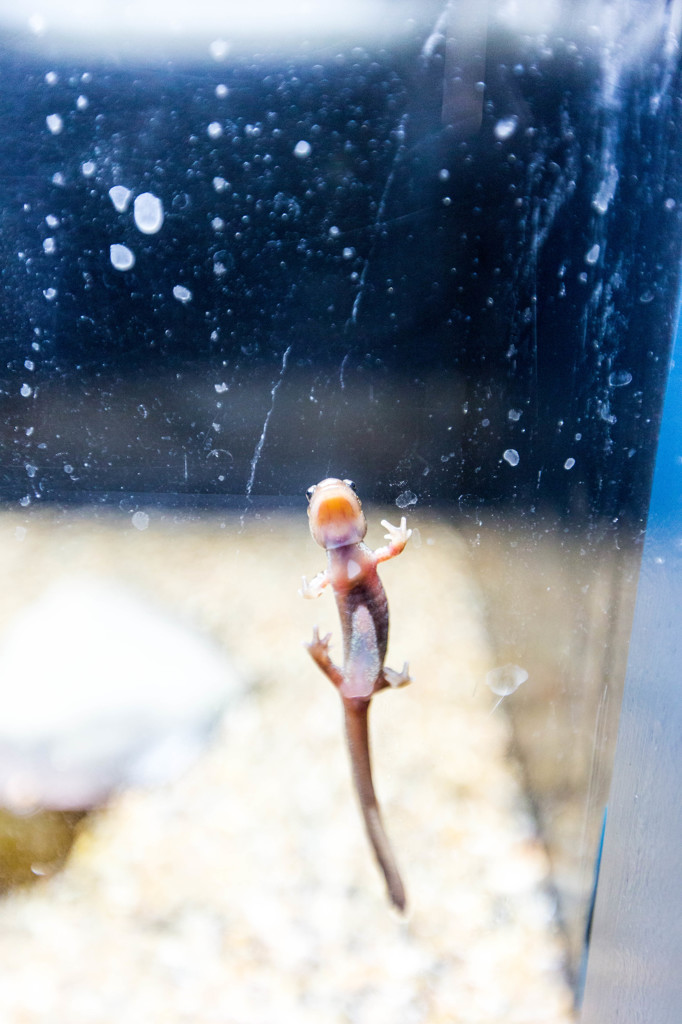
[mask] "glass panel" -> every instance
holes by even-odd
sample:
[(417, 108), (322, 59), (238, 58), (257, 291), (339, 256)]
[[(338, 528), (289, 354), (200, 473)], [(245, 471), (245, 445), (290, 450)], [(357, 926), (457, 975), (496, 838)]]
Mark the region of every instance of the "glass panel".
[[(0, 938), (2, 1004), (30, 1022), (67, 1005), (70, 1017), (251, 1020), (571, 1021), (606, 801), (677, 296), (680, 243), (678, 4), (479, 4), (475, 13), (433, 3), (279, 6), (44, 5), (35, 15), (1, 4), (0, 190), (2, 413), (0, 668), (6, 713), (0, 744), (5, 933)], [(381, 518), (414, 529), (404, 554), (381, 570), (391, 609), (390, 666), (409, 661), (413, 684), (372, 702), (376, 786), (409, 897), (406, 924), (390, 914), (353, 802), (338, 699), (301, 646), (318, 623), (341, 660), (341, 629), (330, 594), (308, 604), (295, 591), (326, 564), (306, 530), (305, 489), (326, 477), (352, 478), (365, 505), (371, 548), (383, 546)], [(76, 948), (113, 967), (105, 980), (86, 974)]]

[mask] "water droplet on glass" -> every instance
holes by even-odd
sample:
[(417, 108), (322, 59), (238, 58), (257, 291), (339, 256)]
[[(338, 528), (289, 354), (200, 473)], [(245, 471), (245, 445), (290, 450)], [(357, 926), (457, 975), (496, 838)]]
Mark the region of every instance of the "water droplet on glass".
[(62, 118), (58, 113), (47, 115), (46, 120), (47, 126), (51, 133), (55, 135), (60, 134), (64, 127)]
[(524, 669), (512, 663), (509, 663), (493, 669), (486, 674), (486, 684), (494, 694), (501, 697), (505, 697), (514, 693), (522, 684), (528, 680), (528, 672)]
[(222, 125), (218, 122), (211, 122), (207, 128), (207, 133), (211, 139), (217, 139), (221, 137), (223, 133), (223, 129)]
[(152, 193), (146, 192), (137, 196), (134, 202), (134, 219), (138, 230), (145, 234), (154, 234), (158, 232), (164, 223), (164, 214), (163, 205), (160, 199)]
[(503, 458), (510, 466), (514, 467), (518, 465), (520, 458), (518, 451), (514, 449), (506, 449), (503, 453)]
[(395, 500), (396, 507), (403, 509), (416, 504), (418, 500), (417, 495), (410, 490), (404, 490)]
[(181, 285), (176, 285), (173, 289), (173, 295), (176, 299), (184, 304), (192, 300), (192, 291)]
[(23, 383), (20, 389), (20, 393), (22, 397), (30, 397), (32, 393), (32, 389), (30, 385), (26, 383)]
[(295, 156), (300, 159), (305, 159), (311, 155), (312, 148), (310, 142), (303, 140), (299, 140), (296, 144), (293, 151)]
[(121, 185), (115, 185), (109, 191), (109, 195), (114, 206), (118, 212), (125, 212), (129, 205), (132, 194), (131, 190)]
[(615, 192), (619, 177), (619, 172), (614, 164), (610, 164), (597, 192), (592, 201), (592, 207), (599, 213), (603, 215), (607, 210)]
[(628, 385), (633, 379), (632, 374), (626, 370), (619, 370), (613, 372), (609, 375), (608, 382), (611, 387), (623, 387)]
[(110, 259), (114, 268), (120, 271), (126, 271), (131, 269), (135, 263), (135, 255), (128, 247), (119, 243), (110, 245)]
[(575, 465), (575, 459), (571, 457), (570, 457), (568, 458), (567, 458), (564, 464), (564, 470), (568, 470), (572, 469)]
[(585, 262), (591, 265), (596, 264), (600, 254), (600, 245), (596, 243), (588, 250), (585, 256)]
[(141, 531), (146, 530), (149, 525), (150, 518), (148, 514), (142, 511), (136, 511), (132, 516), (132, 524), (137, 530)]
[(91, 177), (95, 174), (96, 170), (96, 165), (94, 161), (85, 161), (81, 166), (81, 173), (86, 177)]
[(209, 46), (209, 52), (212, 58), (217, 61), (224, 59), (229, 51), (229, 46), (228, 42), (222, 39), (216, 39), (211, 42)]
[(503, 141), (511, 137), (515, 132), (518, 126), (518, 119), (515, 115), (509, 116), (511, 117), (501, 119), (496, 123), (493, 130), (495, 136), (498, 140)]

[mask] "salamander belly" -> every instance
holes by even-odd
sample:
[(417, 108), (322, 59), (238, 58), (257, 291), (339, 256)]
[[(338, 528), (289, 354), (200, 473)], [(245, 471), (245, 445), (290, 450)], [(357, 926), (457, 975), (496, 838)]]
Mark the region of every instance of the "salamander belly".
[(368, 697), (372, 694), (375, 682), (382, 668), (382, 659), (374, 620), (366, 604), (358, 604), (352, 611), (349, 624), (350, 632), (346, 661), (344, 667), (344, 680), (341, 690), (344, 697)]

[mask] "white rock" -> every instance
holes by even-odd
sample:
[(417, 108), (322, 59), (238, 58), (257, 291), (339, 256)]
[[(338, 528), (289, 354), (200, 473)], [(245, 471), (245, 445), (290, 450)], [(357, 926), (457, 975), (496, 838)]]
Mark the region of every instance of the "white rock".
[(0, 804), (19, 812), (41, 807), (61, 809), (89, 808), (124, 786), (161, 783), (180, 774), (200, 753), (229, 698), (241, 691), (241, 684), (227, 658), (206, 639), (117, 584), (91, 577), (62, 578), (15, 618), (0, 641), (0, 697), (4, 711), (0, 719)]

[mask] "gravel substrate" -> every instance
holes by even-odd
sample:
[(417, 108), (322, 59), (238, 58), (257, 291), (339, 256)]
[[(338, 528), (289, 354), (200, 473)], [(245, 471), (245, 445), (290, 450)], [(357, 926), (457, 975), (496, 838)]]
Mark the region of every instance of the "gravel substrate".
[[(382, 568), (392, 614), (388, 664), (398, 668), (408, 659), (414, 683), (403, 690), (378, 694), (371, 715), (378, 796), (408, 891), (409, 913), (402, 919), (391, 910), (365, 838), (351, 787), (338, 697), (301, 647), (315, 623), (332, 632), (338, 657), (339, 631), (332, 596), (308, 603), (296, 597), (300, 578), (322, 569), (325, 556), (308, 537), (305, 516), (250, 519), (210, 515), (195, 520), (151, 511), (148, 520), (80, 513), (72, 517), (2, 515), (0, 522), (0, 566), (5, 578), (0, 625), (56, 578), (84, 574), (119, 583), (219, 643), (245, 682), (243, 692), (231, 700), (206, 752), (180, 779), (152, 789), (124, 791), (82, 822), (65, 869), (3, 898), (0, 934), (0, 1008), (7, 1024), (154, 1024), (306, 1024), (568, 1024), (573, 1020), (571, 995), (564, 976), (562, 939), (548, 885), (548, 864), (514, 764), (508, 757), (509, 733), (503, 705), (490, 715), (495, 698), (484, 684), (493, 666), (479, 595), (472, 582), (469, 550), (447, 525), (412, 518), (419, 530), (402, 556)], [(369, 510), (371, 546), (381, 544), (380, 510)]]

